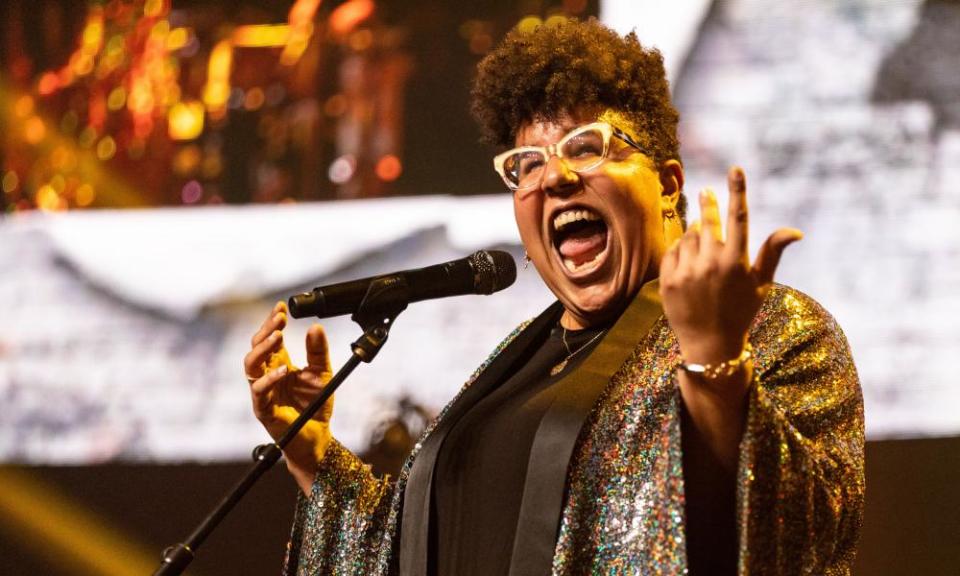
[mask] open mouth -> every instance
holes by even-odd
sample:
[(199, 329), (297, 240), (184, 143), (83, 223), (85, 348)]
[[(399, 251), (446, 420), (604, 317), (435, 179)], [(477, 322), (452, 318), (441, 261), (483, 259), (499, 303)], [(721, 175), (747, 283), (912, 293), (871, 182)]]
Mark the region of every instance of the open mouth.
[(563, 210), (555, 216), (552, 222), (553, 236), (553, 244), (566, 270), (573, 275), (580, 275), (599, 266), (606, 251), (608, 240), (608, 228), (601, 216), (591, 210), (583, 208)]

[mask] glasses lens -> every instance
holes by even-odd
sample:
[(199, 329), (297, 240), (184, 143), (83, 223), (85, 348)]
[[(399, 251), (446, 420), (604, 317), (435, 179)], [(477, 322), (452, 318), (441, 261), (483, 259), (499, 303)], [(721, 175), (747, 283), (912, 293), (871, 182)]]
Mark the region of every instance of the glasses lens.
[(597, 165), (603, 160), (605, 149), (605, 143), (604, 134), (598, 129), (588, 129), (572, 134), (563, 144), (561, 152), (570, 169), (577, 171), (587, 170)]
[(539, 181), (545, 162), (544, 156), (541, 152), (531, 151), (522, 151), (511, 155), (506, 158), (503, 166), (505, 175), (508, 181), (518, 188), (523, 188), (537, 185)]
[[(593, 127), (576, 130), (563, 139), (557, 152), (568, 169), (578, 172), (587, 171), (599, 165), (603, 160), (606, 154), (608, 143), (605, 133), (602, 129)], [(541, 181), (548, 159), (543, 150), (532, 149), (513, 152), (503, 160), (503, 175), (509, 186), (515, 189), (523, 189), (537, 187)]]

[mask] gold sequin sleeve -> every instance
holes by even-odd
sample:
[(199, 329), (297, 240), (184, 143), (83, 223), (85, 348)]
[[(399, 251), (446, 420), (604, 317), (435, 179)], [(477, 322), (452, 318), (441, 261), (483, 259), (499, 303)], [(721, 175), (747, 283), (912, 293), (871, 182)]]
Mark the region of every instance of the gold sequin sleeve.
[(359, 458), (334, 439), (324, 456), (313, 484), (310, 499), (299, 493), (292, 532), (284, 564), (283, 576), (379, 576), (398, 573), (399, 528), (402, 497), (413, 463), (422, 443), (449, 409), (489, 364), (525, 327), (525, 322), (507, 336), (463, 386), (460, 392), (426, 429), (396, 479), (377, 478)]
[(299, 492), (292, 533), (285, 560), (283, 574), (289, 576), (344, 574), (375, 574), (381, 546), (390, 546), (387, 529), (395, 486), (392, 480), (377, 478), (359, 458), (334, 440), (324, 455), (309, 498)]
[(815, 302), (797, 291), (777, 289), (768, 299), (757, 318), (751, 338), (756, 350), (756, 382), (750, 393), (748, 419), (740, 454), (738, 492), (740, 574), (849, 574), (862, 517), (864, 494), (864, 442), (862, 394), (846, 340), (835, 320)]

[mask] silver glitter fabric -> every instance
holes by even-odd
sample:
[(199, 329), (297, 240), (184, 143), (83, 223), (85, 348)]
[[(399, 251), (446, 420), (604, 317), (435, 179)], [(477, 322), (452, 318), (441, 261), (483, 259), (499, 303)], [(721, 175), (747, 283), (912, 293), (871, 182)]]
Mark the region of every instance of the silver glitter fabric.
[[(810, 298), (792, 289), (774, 286), (749, 332), (755, 355), (754, 381), (751, 386), (746, 430), (740, 448), (737, 494), (740, 574), (849, 574), (862, 516), (864, 488), (862, 395), (845, 338), (831, 316)], [(680, 396), (674, 373), (680, 356), (676, 339), (662, 317), (612, 378), (583, 429), (568, 473), (566, 498), (551, 572), (556, 575), (685, 574), (684, 493), (680, 435)], [(300, 497), (284, 572), (289, 575), (397, 575), (401, 494), (417, 449), (396, 480), (377, 479), (356, 457), (336, 443), (327, 451), (310, 498)], [(520, 328), (493, 352), (492, 358), (515, 337)]]

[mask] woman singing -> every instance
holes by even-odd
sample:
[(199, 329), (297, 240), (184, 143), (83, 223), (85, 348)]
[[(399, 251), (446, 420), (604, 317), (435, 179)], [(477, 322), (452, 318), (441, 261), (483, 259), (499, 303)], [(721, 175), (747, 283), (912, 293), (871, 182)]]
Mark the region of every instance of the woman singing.
[[(766, 239), (754, 261), (748, 252), (748, 213), (744, 172), (733, 167), (728, 174), (729, 210), (722, 215), (713, 191), (699, 193), (701, 220), (687, 227), (677, 125), (660, 54), (591, 20), (512, 33), (480, 63), (473, 91), (473, 110), (487, 139), (505, 149), (492, 162), (513, 196), (516, 221), (526, 254), (558, 302), (506, 337), (426, 432), (397, 479), (379, 478), (329, 435), (330, 405), (284, 451), (290, 471), (302, 489), (286, 566), (286, 574), (420, 575), (741, 574), (849, 574), (863, 506), (863, 414), (860, 388), (844, 335), (829, 314), (809, 297), (772, 281), (783, 250), (801, 233), (781, 228)], [(283, 345), (286, 309), (279, 303), (254, 337), (245, 361), (256, 415), (275, 439), (331, 376), (325, 336), (319, 324), (308, 330), (306, 369), (290, 365)]]

